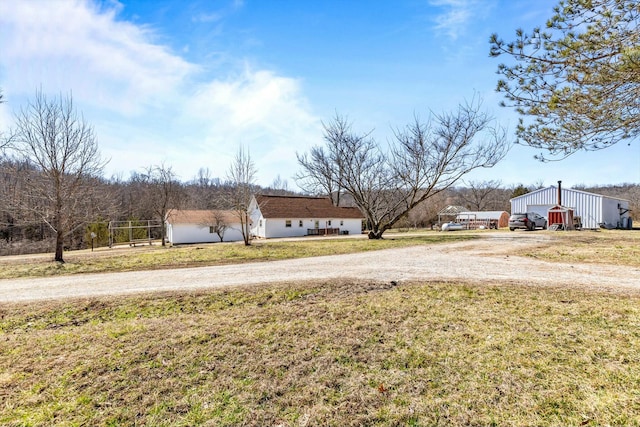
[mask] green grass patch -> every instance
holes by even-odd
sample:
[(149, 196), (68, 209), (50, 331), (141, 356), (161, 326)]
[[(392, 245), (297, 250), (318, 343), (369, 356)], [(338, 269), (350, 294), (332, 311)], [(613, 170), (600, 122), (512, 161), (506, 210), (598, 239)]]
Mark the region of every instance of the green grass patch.
[(569, 288), (538, 288), (513, 285), (452, 283), (419, 283), (393, 284), (339, 281), (326, 283), (286, 284), (185, 294), (122, 297), (0, 306), (0, 425), (17, 426), (62, 425), (253, 426), (540, 425), (640, 425), (640, 299), (637, 294), (609, 293)]

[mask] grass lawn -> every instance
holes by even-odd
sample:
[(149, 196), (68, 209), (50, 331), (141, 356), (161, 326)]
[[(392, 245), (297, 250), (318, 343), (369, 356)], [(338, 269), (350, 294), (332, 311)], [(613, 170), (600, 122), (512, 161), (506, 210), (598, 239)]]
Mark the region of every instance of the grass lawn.
[[(192, 293), (176, 293), (0, 305), (0, 426), (127, 426), (131, 425), (176, 426), (384, 426), (467, 425), (562, 426), (640, 425), (640, 293), (561, 287), (529, 287), (511, 283), (474, 283), (471, 278), (465, 282), (374, 283), (363, 281), (288, 283)], [(402, 245), (430, 243), (428, 239), (468, 239), (478, 234), (428, 233), (423, 236), (370, 241), (272, 242), (265, 246), (219, 245), (128, 252), (120, 268), (113, 256), (78, 257), (64, 265), (79, 266), (77, 271), (91, 271), (93, 261), (104, 257), (102, 268), (133, 269), (137, 261), (144, 268), (220, 263), (336, 253)], [(521, 254), (551, 261), (590, 262), (640, 266), (640, 233), (554, 233), (555, 238)]]
[(468, 425), (640, 425), (640, 299), (637, 294), (607, 293), (573, 289), (520, 287), (516, 285), (456, 283), (411, 283), (399, 285), (357, 282), (302, 283), (188, 294), (99, 299), (1, 306), (0, 314), (0, 425), (16, 426), (53, 425), (255, 426)]
[(559, 232), (553, 233), (554, 245), (545, 244), (531, 251), (526, 255), (533, 257), (553, 261), (574, 263), (578, 262), (593, 263), (604, 263), (618, 265), (624, 265), (640, 267), (640, 231), (609, 230), (605, 231)]

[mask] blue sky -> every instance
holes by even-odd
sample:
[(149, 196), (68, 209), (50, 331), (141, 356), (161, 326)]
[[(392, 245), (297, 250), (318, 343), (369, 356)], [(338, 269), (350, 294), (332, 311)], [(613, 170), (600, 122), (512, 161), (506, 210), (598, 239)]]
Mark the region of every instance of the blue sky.
[[(209, 168), (213, 176), (223, 178), (240, 144), (248, 148), (258, 170), (258, 183), (267, 186), (279, 176), (295, 188), (292, 177), (299, 169), (295, 156), (322, 142), (322, 124), (338, 114), (349, 117), (355, 130), (369, 132), (383, 144), (392, 136), (392, 129), (409, 123), (415, 114), (426, 119), (430, 112), (448, 111), (477, 94), (484, 99), (484, 105), (513, 135), (518, 116), (511, 110), (498, 106), (502, 96), (495, 93), (497, 65), (508, 58), (489, 59), (489, 36), (494, 32), (511, 41), (517, 28), (529, 30), (544, 23), (551, 13), (556, 0), (351, 0), (203, 0), (139, 1), (26, 0), (0, 2), (0, 84), (7, 102), (0, 107), (0, 128), (10, 128), (13, 115), (41, 87), (49, 96), (72, 93), (76, 107), (95, 128), (102, 156), (111, 159), (104, 173), (128, 178), (131, 171), (141, 172), (147, 166), (161, 164), (170, 165), (183, 181), (191, 180), (200, 168)], [(635, 141), (597, 152), (579, 153), (563, 161), (542, 164), (532, 158), (539, 151), (516, 145), (498, 166), (471, 173), (465, 180), (500, 180), (505, 185), (541, 183), (548, 186), (561, 179), (565, 185), (601, 185), (627, 182), (640, 183), (640, 145)]]

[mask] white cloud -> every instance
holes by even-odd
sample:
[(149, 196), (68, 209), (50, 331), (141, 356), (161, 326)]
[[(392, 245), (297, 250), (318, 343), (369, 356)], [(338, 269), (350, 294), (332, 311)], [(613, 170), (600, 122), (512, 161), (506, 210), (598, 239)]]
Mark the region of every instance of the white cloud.
[(221, 20), (222, 19), (222, 15), (221, 14), (216, 12), (211, 12), (213, 13), (200, 13), (192, 17), (192, 21), (194, 22), (201, 23), (208, 23), (217, 22)]
[[(190, 128), (197, 122), (200, 127), (196, 133), (200, 138), (199, 147), (210, 161), (223, 158), (226, 163), (232, 158), (239, 144), (246, 145), (256, 161), (262, 182), (271, 182), (278, 173), (287, 180), (293, 173), (296, 166), (295, 152), (304, 150), (318, 142), (321, 137), (320, 120), (311, 114), (301, 90), (300, 82), (294, 79), (279, 76), (268, 70), (253, 70), (247, 65), (242, 73), (226, 80), (216, 80), (200, 87), (198, 92), (192, 98), (181, 119), (185, 127)], [(212, 170), (221, 169), (219, 165)]]
[(35, 88), (42, 86), (45, 92), (66, 92), (73, 90), (74, 98), (80, 101), (131, 113), (138, 113), (147, 105), (162, 102), (169, 95), (174, 93), (188, 76), (197, 71), (198, 67), (173, 54), (164, 46), (154, 43), (153, 33), (150, 29), (117, 20), (118, 5), (101, 11), (90, 2), (77, 0), (59, 0), (47, 2), (34, 1), (0, 2), (0, 48), (4, 72), (2, 84), (7, 86), (7, 92), (33, 93)]
[[(0, 3), (0, 85), (15, 109), (39, 87), (46, 93), (55, 95), (72, 91), (75, 104), (95, 127), (102, 153), (112, 159), (107, 168), (107, 175), (125, 173), (163, 162), (172, 165), (182, 179), (190, 179), (200, 167), (210, 167), (217, 176), (223, 176), (240, 143), (248, 146), (259, 170), (260, 183), (269, 184), (277, 174), (288, 180), (296, 167), (295, 150), (304, 150), (320, 137), (319, 122), (310, 112), (299, 81), (264, 70), (245, 66), (241, 71), (226, 71), (231, 77), (224, 79), (207, 77), (203, 67), (189, 62), (156, 41), (160, 37), (150, 28), (117, 19), (122, 6), (115, 2), (101, 9), (88, 0), (25, 1)], [(232, 53), (223, 52), (236, 63), (245, 63), (241, 58), (233, 58)], [(237, 0), (232, 6), (239, 9), (244, 4)], [(217, 72), (226, 72), (222, 65), (218, 64)], [(212, 14), (201, 19), (217, 19)]]
[(466, 33), (473, 20), (480, 19), (488, 14), (488, 11), (493, 8), (493, 2), (477, 0), (430, 0), (429, 5), (444, 9), (444, 13), (435, 16), (436, 30), (446, 35), (454, 41)]
[(235, 127), (242, 127), (258, 125), (263, 126), (268, 126), (270, 122), (283, 114), (289, 114), (291, 110), (298, 111), (300, 107), (300, 91), (299, 82), (294, 79), (278, 76), (271, 71), (263, 70), (254, 71), (247, 65), (243, 72), (227, 80), (215, 80), (208, 84), (202, 86), (194, 97), (189, 111), (189, 115), (207, 118), (224, 116), (226, 122)]

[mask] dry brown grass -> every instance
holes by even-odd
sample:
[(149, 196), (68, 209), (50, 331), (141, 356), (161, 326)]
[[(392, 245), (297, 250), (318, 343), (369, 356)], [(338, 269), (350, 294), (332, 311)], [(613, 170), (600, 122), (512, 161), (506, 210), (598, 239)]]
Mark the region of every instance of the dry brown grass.
[(602, 231), (560, 232), (549, 232), (554, 236), (554, 241), (531, 249), (526, 255), (544, 260), (574, 263), (597, 263), (634, 266), (640, 267), (640, 231), (607, 230)]
[[(640, 425), (640, 294), (554, 287), (537, 288), (503, 283), (405, 283), (325, 282), (284, 284), (203, 292), (0, 305), (0, 426), (89, 425), (228, 426), (493, 425)], [(520, 254), (564, 262), (600, 262), (639, 266), (640, 233), (614, 232), (553, 233), (553, 240)]]
[[(276, 260), (337, 254), (344, 254), (409, 246), (456, 242), (481, 238), (501, 233), (517, 238), (519, 232), (500, 231), (496, 232), (485, 232), (467, 231), (451, 233), (441, 233), (429, 231), (418, 233), (389, 233), (384, 240), (350, 239), (330, 239), (291, 241), (258, 241), (248, 247), (235, 243), (191, 245), (164, 248), (158, 245), (115, 249), (101, 248), (95, 252), (85, 251), (70, 252), (66, 254), (67, 264), (53, 263), (50, 255), (0, 257), (0, 279), (23, 277), (36, 277), (71, 274), (177, 268)], [(603, 230), (597, 231), (563, 232), (537, 231), (531, 235), (547, 237), (543, 242), (532, 245), (516, 254), (555, 262), (578, 263), (600, 263), (640, 267), (640, 231)], [(510, 254), (511, 249), (496, 246), (495, 253)]]
[(390, 235), (383, 240), (353, 239), (313, 239), (293, 241), (280, 241), (276, 240), (256, 241), (249, 247), (237, 242), (233, 243), (189, 245), (174, 247), (163, 247), (159, 245), (130, 248), (129, 247), (112, 249), (104, 248), (94, 252), (86, 251), (69, 252), (65, 256), (66, 264), (52, 263), (52, 256), (45, 255), (12, 257), (0, 257), (0, 279), (23, 277), (36, 277), (88, 273), (149, 270), (167, 268), (176, 268), (230, 264), (343, 254), (410, 246), (453, 242), (477, 238), (479, 233), (459, 233), (453, 234), (429, 232), (416, 235)]
[(565, 288), (532, 288), (506, 284), (333, 282), (309, 284), (284, 284), (192, 294), (174, 294), (1, 306), (0, 332), (0, 424), (9, 426), (46, 425), (262, 426), (531, 425), (640, 425), (640, 299), (637, 294), (607, 293)]

